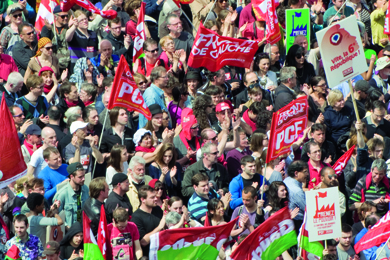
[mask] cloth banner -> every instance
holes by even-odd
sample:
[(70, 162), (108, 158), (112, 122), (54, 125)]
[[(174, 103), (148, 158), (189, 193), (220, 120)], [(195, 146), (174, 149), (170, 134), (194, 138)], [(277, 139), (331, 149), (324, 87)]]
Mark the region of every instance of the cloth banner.
[(49, 23), (55, 26), (54, 23), (54, 16), (53, 14), (54, 8), (60, 3), (56, 0), (42, 0), (40, 3), (36, 18), (35, 27), (40, 33), (42, 29), (42, 28), (45, 24), (45, 19), (47, 19)]
[(207, 227), (187, 228), (172, 229), (166, 230), (153, 234), (150, 238), (150, 244), (149, 259), (152, 260), (181, 259), (191, 259), (214, 260), (217, 258), (219, 251), (225, 242), (229, 237), (234, 226), (239, 217), (223, 225)]
[(111, 91), (110, 98), (107, 109), (111, 109), (115, 106), (123, 107), (131, 111), (137, 111), (145, 116), (150, 121), (152, 116), (144, 100), (142, 95), (137, 86), (132, 75), (129, 67), (123, 55), (121, 55), (113, 83), (113, 86)]
[(102, 253), (103, 258), (106, 260), (107, 254), (107, 233), (108, 235), (107, 228), (107, 223), (105, 210), (104, 205), (103, 203), (101, 206), (100, 217), (100, 219), (98, 229), (97, 239), (98, 241), (98, 246), (99, 248)]
[(275, 213), (246, 237), (231, 254), (231, 258), (235, 260), (246, 260), (275, 259), (292, 246), (297, 244), (297, 236), (294, 227), (294, 223), (291, 219), (290, 213), (288, 207), (285, 207)]
[(281, 40), (281, 34), (276, 12), (276, 9), (279, 4), (279, 0), (252, 0), (253, 11), (257, 20), (265, 20), (266, 24), (266, 35), (267, 43), (274, 44)]
[(117, 12), (113, 10), (102, 11), (95, 7), (90, 1), (86, 0), (63, 0), (61, 4), (61, 8), (64, 12), (68, 12), (71, 8), (74, 5), (78, 5), (93, 13), (95, 13), (102, 16), (103, 18), (108, 19), (113, 19), (117, 17)]
[(309, 232), (307, 228), (307, 212), (305, 207), (304, 220), (300, 229), (300, 232), (298, 238), (298, 244), (299, 250), (302, 250), (301, 255), (304, 259), (305, 260), (313, 259), (320, 260), (323, 254), (324, 247), (322, 242), (321, 241), (309, 242)]
[(134, 41), (133, 58), (133, 64), (143, 53), (143, 46), (145, 39), (146, 41), (145, 26), (144, 18), (145, 14), (145, 2), (141, 2), (140, 12), (139, 15), (136, 30)]
[(83, 259), (86, 260), (104, 260), (103, 256), (99, 248), (97, 243), (90, 226), (90, 220), (83, 210), (83, 220), (84, 250), (84, 255)]
[(345, 153), (344, 154), (344, 155), (340, 157), (332, 167), (335, 171), (336, 175), (339, 177), (343, 171), (345, 167), (350, 159), (355, 148), (355, 145), (354, 145)]
[(266, 164), (273, 160), (282, 155), (290, 152), (290, 147), (307, 126), (308, 118), (308, 107), (309, 109), (307, 98), (306, 96), (297, 99), (293, 101), (273, 114), (270, 132), (270, 138), (268, 146), (268, 150), (266, 160)]
[(237, 67), (249, 68), (252, 62), (258, 48), (258, 45), (256, 41), (238, 39), (221, 36), (210, 30), (205, 28), (201, 22), (188, 61), (188, 66), (195, 68), (204, 67), (213, 72), (217, 71), (226, 65), (236, 66)]

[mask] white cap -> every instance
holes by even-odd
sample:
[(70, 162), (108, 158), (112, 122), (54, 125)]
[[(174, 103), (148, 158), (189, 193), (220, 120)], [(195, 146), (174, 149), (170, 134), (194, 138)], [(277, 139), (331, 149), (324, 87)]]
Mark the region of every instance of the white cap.
[(78, 129), (82, 129), (86, 127), (89, 123), (87, 121), (86, 123), (81, 121), (75, 121), (71, 124), (70, 129), (70, 133), (72, 134), (78, 130)]
[(133, 141), (136, 147), (140, 144), (139, 143), (145, 135), (146, 134), (150, 134), (152, 137), (152, 135), (151, 131), (147, 130), (143, 128), (137, 130), (133, 137)]

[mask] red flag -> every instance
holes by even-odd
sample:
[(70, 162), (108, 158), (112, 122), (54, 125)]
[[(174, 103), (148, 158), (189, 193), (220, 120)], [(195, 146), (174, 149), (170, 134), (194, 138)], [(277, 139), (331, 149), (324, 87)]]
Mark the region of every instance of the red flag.
[(229, 65), (239, 67), (249, 68), (256, 52), (258, 48), (257, 42), (249, 40), (244, 40), (221, 36), (210, 30), (205, 28), (201, 22), (194, 43), (188, 62), (188, 66), (195, 68), (204, 67), (213, 72), (217, 71), (226, 65)]
[(65, 12), (69, 11), (73, 5), (78, 5), (92, 12), (102, 16), (104, 18), (108, 19), (112, 19), (116, 18), (117, 14), (117, 12), (113, 10), (101, 11), (97, 8), (88, 0), (63, 0), (61, 4), (61, 9)]
[(133, 64), (143, 53), (143, 46), (145, 39), (146, 41), (145, 26), (144, 18), (145, 14), (145, 2), (141, 2), (140, 12), (139, 15), (136, 30), (134, 41), (133, 58)]
[(385, 18), (384, 30), (384, 34), (386, 34), (390, 35), (390, 28), (389, 24), (390, 20), (390, 4), (387, 9), (386, 15)]
[(107, 223), (104, 205), (101, 205), (100, 218), (97, 238), (98, 246), (103, 256), (105, 260), (107, 256)]
[(149, 120), (151, 120), (152, 115), (144, 101), (143, 97), (136, 84), (130, 70), (128, 65), (123, 55), (121, 56), (114, 79), (109, 102), (107, 108), (107, 109), (111, 109), (115, 106), (123, 107), (131, 111), (135, 110), (142, 114)]
[(327, 191), (325, 192), (318, 192), (318, 197), (321, 198), (326, 198), (327, 196)]
[(252, 0), (252, 5), (257, 21), (260, 17), (263, 18), (266, 22), (266, 33), (267, 43), (274, 44), (278, 42), (281, 38), (281, 34), (276, 12), (276, 9), (279, 4), (279, 0)]
[(207, 227), (212, 226), (212, 225), (209, 220), (208, 216), (208, 212), (206, 212), (206, 217), (204, 223), (204, 227)]
[(273, 114), (270, 132), (270, 138), (268, 146), (268, 150), (266, 160), (266, 164), (273, 160), (282, 155), (289, 153), (290, 147), (297, 139), (299, 134), (307, 127), (308, 117), (308, 104), (307, 97), (305, 96), (297, 99), (293, 101)]
[(0, 109), (0, 120), (1, 118), (0, 129), (1, 134), (0, 137), (0, 188), (2, 188), (22, 177), (27, 173), (27, 167), (24, 161), (19, 140), (13, 118), (7, 106), (5, 99), (5, 94), (3, 94), (2, 97)]
[(153, 234), (150, 238), (150, 244), (149, 259), (153, 260), (164, 259), (216, 259), (219, 251), (225, 242), (229, 237), (234, 226), (239, 217), (237, 218), (229, 222), (229, 223), (217, 226), (189, 228), (169, 229)]
[(383, 243), (386, 242), (390, 235), (390, 211), (388, 211), (377, 223), (362, 237), (354, 247), (356, 254), (364, 250), (371, 248), (375, 246), (378, 246)]
[(355, 145), (354, 145), (345, 153), (344, 154), (344, 155), (340, 157), (332, 167), (335, 171), (336, 175), (339, 177), (343, 171), (345, 167), (350, 159), (355, 148)]
[(286, 250), (297, 243), (297, 237), (294, 228), (294, 223), (291, 219), (290, 213), (288, 207), (284, 207), (284, 208), (275, 213), (246, 237), (232, 253), (231, 258), (235, 260), (270, 259), (274, 259), (280, 255)]
[(59, 4), (58, 0), (42, 0), (40, 3), (36, 18), (35, 27), (38, 31), (41, 31), (43, 26), (45, 25), (45, 20), (44, 22), (45, 17), (54, 27), (54, 14), (53, 16), (54, 7), (58, 5)]

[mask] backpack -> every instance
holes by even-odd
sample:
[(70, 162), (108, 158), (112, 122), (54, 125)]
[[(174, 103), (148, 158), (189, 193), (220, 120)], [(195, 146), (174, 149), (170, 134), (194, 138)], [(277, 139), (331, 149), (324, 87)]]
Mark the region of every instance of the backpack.
[(9, 41), (8, 44), (6, 51), (5, 49), (5, 54), (12, 56), (12, 50), (14, 46), (17, 42), (21, 40), (21, 39), (18, 33), (15, 33), (10, 26), (6, 26), (5, 28), (4, 26), (4, 30), (6, 30), (12, 34), (12, 36)]
[(52, 49), (56, 50), (56, 55), (58, 59), (59, 69), (64, 69), (68, 68), (71, 59), (70, 58), (70, 52), (68, 49), (68, 42), (67, 42), (65, 37), (67, 30), (68, 29), (62, 29), (62, 31), (58, 34), (54, 25), (52, 27), (52, 31), (54, 36), (52, 40), (52, 43), (54, 48)]

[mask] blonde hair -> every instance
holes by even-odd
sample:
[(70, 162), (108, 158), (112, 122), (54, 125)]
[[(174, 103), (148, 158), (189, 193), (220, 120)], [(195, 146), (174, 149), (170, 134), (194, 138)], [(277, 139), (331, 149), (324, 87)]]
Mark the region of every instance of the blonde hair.
[(331, 90), (329, 93), (328, 98), (328, 102), (331, 107), (333, 107), (339, 100), (344, 98), (342, 92), (339, 90)]
[(172, 40), (173, 42), (173, 38), (169, 35), (167, 35), (161, 38), (159, 43), (161, 47), (165, 47), (165, 42), (166, 44), (167, 40)]
[(16, 180), (14, 188), (15, 188), (17, 194), (22, 192), (24, 190), (24, 186), (29, 180), (30, 179), (34, 177), (35, 176), (30, 175), (26, 175)]
[(82, 15), (84, 15), (88, 18), (87, 14), (83, 11), (79, 10), (76, 10), (74, 13), (75, 18), (77, 18)]

